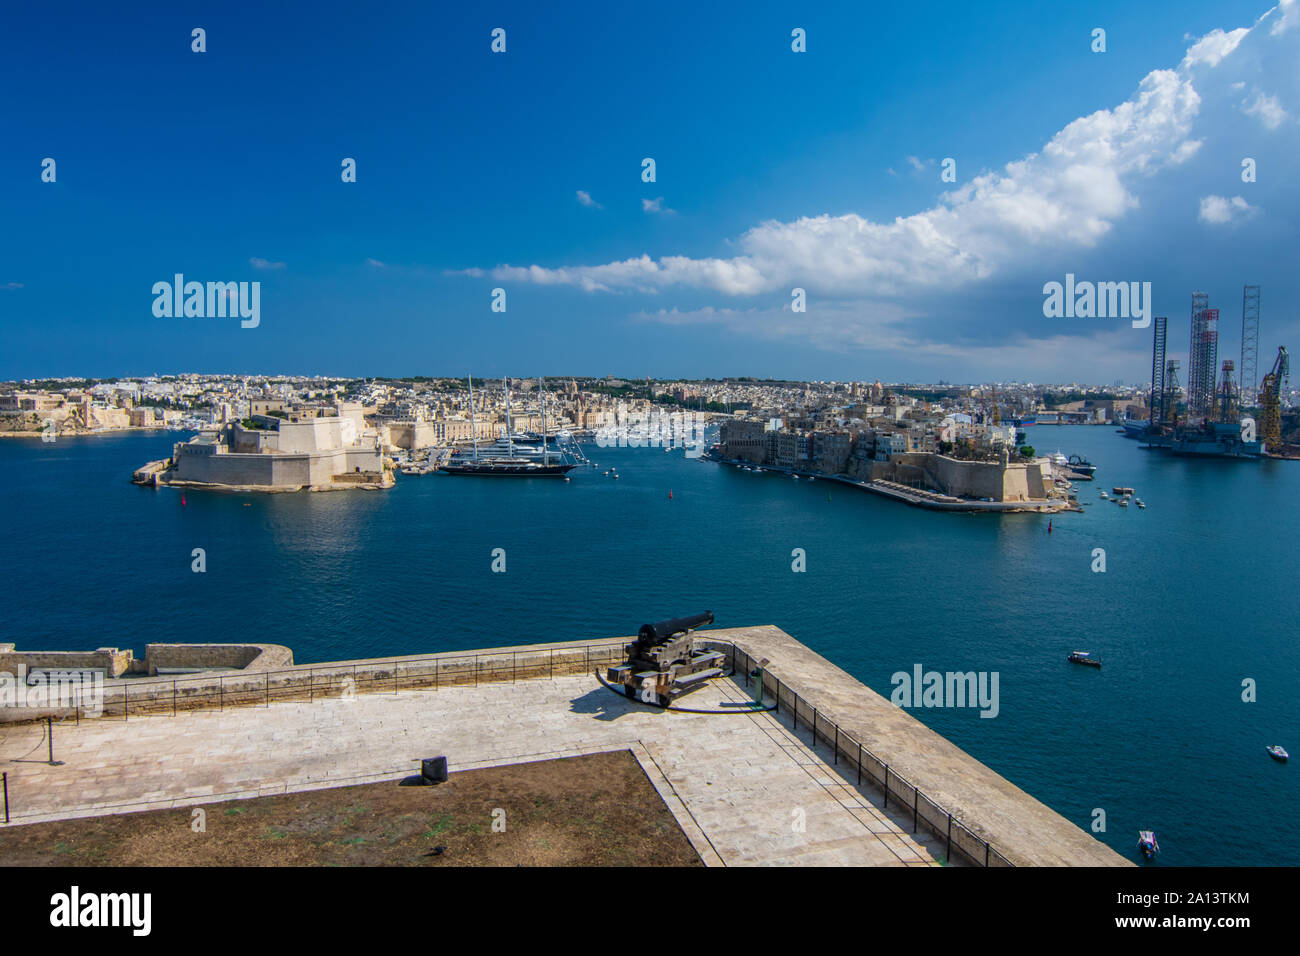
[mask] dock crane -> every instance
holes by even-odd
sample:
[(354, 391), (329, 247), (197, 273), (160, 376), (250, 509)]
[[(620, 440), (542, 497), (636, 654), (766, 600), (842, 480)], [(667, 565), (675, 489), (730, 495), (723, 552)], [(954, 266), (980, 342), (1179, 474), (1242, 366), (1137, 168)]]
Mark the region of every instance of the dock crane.
[(1285, 346), (1279, 346), (1278, 353), (1271, 371), (1264, 376), (1261, 382), (1259, 392), (1260, 418), (1261, 422), (1260, 439), (1264, 442), (1266, 451), (1275, 453), (1281, 450), (1282, 445), (1281, 426), (1281, 397), (1289, 372), (1289, 355)]

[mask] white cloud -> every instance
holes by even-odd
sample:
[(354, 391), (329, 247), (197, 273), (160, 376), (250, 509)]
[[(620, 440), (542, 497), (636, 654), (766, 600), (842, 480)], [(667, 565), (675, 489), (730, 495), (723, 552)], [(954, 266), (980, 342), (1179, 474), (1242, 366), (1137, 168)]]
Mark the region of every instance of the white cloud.
[(1190, 67), (1204, 63), (1211, 67), (1216, 67), (1226, 57), (1233, 52), (1251, 29), (1243, 27), (1227, 32), (1217, 28), (1204, 36), (1188, 49), (1179, 69), (1185, 70)]
[(250, 257), (249, 262), (255, 269), (264, 270), (282, 270), (286, 268), (285, 262), (275, 262), (259, 257)]
[(577, 201), (582, 205), (589, 208), (604, 209), (603, 205), (593, 200), (589, 193), (584, 190), (576, 190), (576, 195)]
[(1215, 225), (1221, 225), (1253, 215), (1258, 210), (1240, 196), (1229, 198), (1213, 195), (1201, 198), (1198, 218), (1203, 222)]
[(905, 158), (915, 171), (923, 171), (932, 161), (923, 162), (918, 157), (909, 155)]
[(1288, 118), (1288, 114), (1276, 96), (1255, 91), (1255, 98), (1248, 102), (1243, 100), (1242, 109), (1246, 114), (1258, 117), (1263, 125), (1270, 130), (1275, 130)]
[(933, 361), (937, 367), (979, 369), (1015, 373), (1029, 367), (1062, 381), (1074, 381), (1080, 368), (1142, 367), (1150, 361), (1149, 341), (1131, 336), (1125, 327), (1095, 331), (1086, 335), (1058, 334), (1040, 338), (1021, 338), (1000, 342), (951, 340), (931, 341), (919, 335), (913, 321), (917, 314), (895, 304), (834, 303), (813, 305), (806, 313), (793, 314), (787, 304), (781, 309), (739, 309), (707, 307), (695, 310), (662, 309), (630, 315), (631, 320), (673, 326), (706, 325), (764, 340), (808, 342), (827, 352), (841, 353), (847, 348), (869, 351), (875, 360), (889, 357), (910, 363)]
[(23, 283), (11, 281), (0, 287), (7, 290), (16, 290), (24, 287)]
[(367, 258), (365, 261), (368, 266), (379, 268), (383, 268), (387, 265), (379, 260), (372, 258)]
[[(1173, 191), (1188, 208), (1199, 200), (1200, 222), (1227, 229), (1261, 212), (1239, 196), (1205, 195), (1217, 188), (1194, 160), (1202, 150), (1219, 152), (1224, 113), (1235, 109), (1245, 93), (1228, 89), (1243, 76), (1258, 79), (1259, 58), (1288, 57), (1294, 44), (1270, 41), (1266, 30), (1218, 30), (1192, 42), (1178, 69), (1152, 70), (1125, 101), (1066, 123), (1037, 151), (953, 186), (927, 209), (879, 222), (856, 213), (808, 215), (784, 221), (763, 221), (726, 242), (729, 252), (723, 256), (643, 255), (592, 265), (502, 265), (465, 274), (602, 292), (662, 293), (675, 289), (702, 290), (755, 308), (664, 309), (639, 313), (636, 320), (677, 326), (704, 325), (768, 339), (798, 341), (833, 350), (845, 347), (930, 357), (951, 367), (1014, 369), (1017, 362), (1042, 374), (1086, 367), (1110, 368), (1123, 361), (1139, 369), (1145, 360), (1130, 337), (1069, 330), (1054, 338), (962, 341), (960, 321), (930, 308), (991, 279), (1011, 288), (1028, 274), (1040, 285), (1045, 267), (1054, 274), (1063, 257), (1099, 246), (1121, 225), (1138, 232), (1168, 226), (1134, 214), (1142, 198)], [(922, 157), (909, 156), (878, 178), (887, 190), (893, 177), (927, 167)], [(804, 286), (818, 306), (796, 316), (788, 308), (790, 288)], [(1290, 88), (1278, 87), (1280, 110)], [(663, 203), (642, 201), (647, 214)], [(1181, 168), (1180, 176), (1155, 176)]]
[(1282, 11), (1278, 18), (1271, 27), (1270, 34), (1275, 36), (1283, 33), (1300, 23), (1300, 4), (1293, 0), (1280, 0), (1276, 8)]
[[(1149, 73), (1131, 100), (1071, 122), (1037, 153), (1008, 164), (1002, 172), (987, 172), (946, 194), (937, 207), (879, 224), (856, 214), (808, 216), (789, 222), (766, 221), (743, 234), (737, 242), (742, 254), (729, 258), (643, 257), (601, 265), (557, 268), (500, 266), (491, 273), (496, 278), (575, 285), (590, 291), (619, 289), (656, 290), (677, 286), (705, 288), (728, 295), (753, 295), (801, 284), (835, 292), (893, 294), (984, 279), (1019, 261), (1028, 246), (1065, 248), (1094, 246), (1136, 202), (1124, 182), (1186, 160), (1199, 145), (1188, 137), (1201, 100), (1188, 79), (1175, 71)], [(642, 200), (646, 212), (664, 211), (661, 200)]]
[(675, 214), (675, 210), (663, 206), (663, 197), (658, 197), (652, 200), (648, 199), (642, 199), (643, 211), (648, 214), (661, 214), (670, 215)]

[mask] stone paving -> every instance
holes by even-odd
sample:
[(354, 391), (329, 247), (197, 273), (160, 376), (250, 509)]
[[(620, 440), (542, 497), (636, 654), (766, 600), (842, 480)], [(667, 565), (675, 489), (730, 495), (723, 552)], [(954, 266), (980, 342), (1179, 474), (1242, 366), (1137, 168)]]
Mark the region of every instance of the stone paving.
[[(119, 720), (87, 720), (54, 724), (55, 767), (47, 765), (44, 725), (0, 728), (0, 768), (8, 773), (12, 824), (164, 808), (366, 782), (395, 780), (419, 770), (419, 758), (446, 754), (452, 771), (630, 748), (707, 865), (939, 865), (944, 845), (924, 831), (912, 834), (910, 814), (882, 810), (880, 792), (855, 786), (831, 766), (828, 747), (814, 748), (768, 713), (711, 715), (665, 712), (628, 700), (602, 686), (590, 675), (353, 697)], [(710, 710), (746, 698), (745, 690), (730, 680), (715, 680), (680, 701), (681, 706)]]

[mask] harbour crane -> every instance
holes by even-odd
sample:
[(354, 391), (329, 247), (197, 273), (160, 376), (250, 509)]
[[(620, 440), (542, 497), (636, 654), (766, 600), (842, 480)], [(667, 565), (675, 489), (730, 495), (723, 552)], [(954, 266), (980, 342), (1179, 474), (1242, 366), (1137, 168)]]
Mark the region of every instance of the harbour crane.
[(1260, 385), (1259, 394), (1260, 417), (1261, 421), (1260, 438), (1265, 444), (1265, 451), (1277, 453), (1282, 448), (1281, 424), (1281, 397), (1289, 372), (1289, 355), (1285, 346), (1279, 346), (1278, 353), (1271, 371), (1265, 375)]

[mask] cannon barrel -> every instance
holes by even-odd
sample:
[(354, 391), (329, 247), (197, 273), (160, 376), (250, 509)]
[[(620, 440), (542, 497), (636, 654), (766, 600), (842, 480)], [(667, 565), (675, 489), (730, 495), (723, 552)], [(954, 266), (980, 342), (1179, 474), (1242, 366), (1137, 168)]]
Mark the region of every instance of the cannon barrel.
[(656, 644), (665, 642), (674, 636), (714, 622), (713, 612), (706, 611), (696, 614), (651, 624), (643, 624), (639, 630), (638, 638), (642, 643)]

